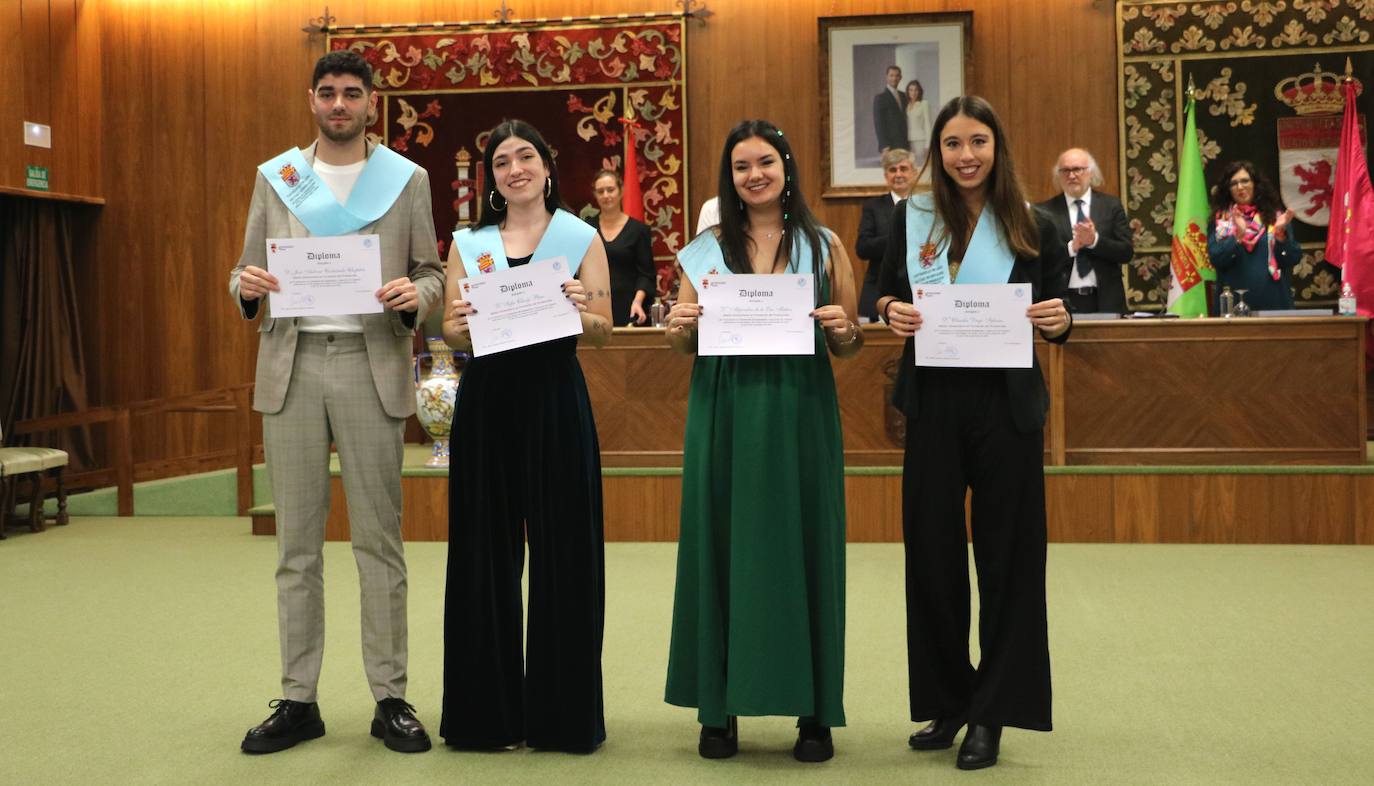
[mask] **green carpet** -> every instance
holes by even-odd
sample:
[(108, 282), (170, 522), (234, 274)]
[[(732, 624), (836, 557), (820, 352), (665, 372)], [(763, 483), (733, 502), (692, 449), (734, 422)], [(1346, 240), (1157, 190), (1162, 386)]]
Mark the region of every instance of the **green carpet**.
[[(609, 742), (591, 757), (529, 752), (393, 754), (367, 734), (372, 708), (359, 652), (356, 574), (347, 543), (327, 543), (328, 637), (320, 695), (328, 736), (276, 755), (252, 758), (237, 751), (244, 730), (262, 718), (278, 690), (273, 539), (252, 537), (243, 518), (84, 518), (40, 534), (17, 532), (0, 544), (0, 622), (7, 666), (0, 688), (1, 781), (14, 784), (507, 783), (587, 784), (802, 783), (1365, 783), (1374, 769), (1374, 678), (1374, 547), (1300, 546), (1050, 545), (1049, 602), (1055, 685), (1055, 732), (1006, 731), (1000, 765), (980, 774), (957, 772), (953, 752), (908, 751), (901, 545), (849, 545), (847, 709), (851, 725), (836, 732), (837, 757), (822, 766), (792, 761), (793, 720), (743, 718), (739, 757), (712, 763), (697, 758), (695, 713), (662, 703), (675, 556), (673, 544), (609, 544), (604, 668)], [(442, 604), (446, 543), (410, 544), (411, 700), (437, 733), (442, 671)]]

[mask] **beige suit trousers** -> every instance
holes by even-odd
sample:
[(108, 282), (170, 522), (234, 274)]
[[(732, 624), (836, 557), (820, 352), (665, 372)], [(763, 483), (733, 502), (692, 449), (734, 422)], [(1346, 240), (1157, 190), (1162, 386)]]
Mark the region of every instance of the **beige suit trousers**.
[(375, 700), (405, 697), (407, 658), (407, 578), (400, 527), (404, 420), (386, 414), (373, 381), (366, 345), (362, 334), (300, 334), (285, 403), (278, 413), (264, 415), (264, 444), (275, 506), (279, 560), (276, 574), (284, 699), (314, 703), (321, 667), (324, 639), (323, 545), (330, 500), (330, 443), (337, 445), (348, 508), (352, 545), (360, 580), (362, 649), (365, 670)]

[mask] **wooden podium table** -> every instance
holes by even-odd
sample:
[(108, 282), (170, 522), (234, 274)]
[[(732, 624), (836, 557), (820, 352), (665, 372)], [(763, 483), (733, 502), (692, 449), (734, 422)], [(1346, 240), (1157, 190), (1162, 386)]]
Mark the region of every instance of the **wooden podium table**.
[[(1234, 319), (1146, 319), (1078, 322), (1066, 345), (1036, 344), (1050, 393), (1051, 410), (1046, 432), (1047, 465), (1120, 464), (1151, 465), (1364, 464), (1366, 423), (1363, 318), (1296, 317)], [(591, 393), (605, 466), (680, 466), (691, 359), (669, 350), (661, 329), (617, 329), (609, 347), (578, 351)], [(884, 327), (866, 326), (866, 347), (854, 358), (832, 360), (841, 407), (846, 466), (901, 466), (903, 422), (890, 403), (902, 342)]]

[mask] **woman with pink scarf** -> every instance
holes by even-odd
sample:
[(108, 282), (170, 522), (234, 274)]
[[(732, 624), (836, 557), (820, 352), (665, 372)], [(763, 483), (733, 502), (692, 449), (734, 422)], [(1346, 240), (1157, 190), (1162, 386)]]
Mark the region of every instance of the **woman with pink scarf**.
[(1291, 231), (1293, 212), (1285, 209), (1275, 189), (1251, 162), (1242, 160), (1227, 164), (1211, 195), (1213, 214), (1208, 239), (1209, 257), (1217, 271), (1216, 292), (1218, 298), (1226, 286), (1233, 291), (1246, 290), (1245, 301), (1253, 310), (1293, 308), (1294, 301), (1291, 283), (1291, 271), (1301, 258), (1301, 250)]

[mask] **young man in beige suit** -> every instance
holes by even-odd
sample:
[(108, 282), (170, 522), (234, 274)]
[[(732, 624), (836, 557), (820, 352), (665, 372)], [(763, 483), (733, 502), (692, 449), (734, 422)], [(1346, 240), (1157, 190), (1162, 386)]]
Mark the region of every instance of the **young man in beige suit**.
[[(303, 151), (293, 148), (259, 167), (240, 260), (230, 273), (229, 289), (245, 320), (261, 316), (254, 408), (263, 413), (266, 460), (274, 496), (279, 557), (276, 573), (284, 698), (270, 702), (274, 714), (246, 734), (241, 750), (258, 754), (279, 751), (326, 732), (315, 697), (324, 643), (323, 541), (330, 496), (330, 443), (338, 448), (348, 506), (352, 545), (360, 577), (364, 666), (377, 707), (370, 731), (394, 751), (416, 752), (430, 749), (430, 739), (405, 698), (407, 655), (407, 577), (401, 537), (401, 483), (404, 421), (415, 409), (410, 373), (412, 331), (440, 301), (444, 278), (437, 254), (427, 172), (384, 147), (367, 143), (364, 130), (377, 110), (370, 66), (355, 52), (335, 51), (317, 62), (308, 100), (320, 130), (315, 144)], [(266, 296), (281, 289), (279, 279), (267, 270), (269, 240), (349, 235), (377, 236), (383, 285), (375, 294), (383, 308), (377, 313), (275, 318)]]

